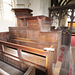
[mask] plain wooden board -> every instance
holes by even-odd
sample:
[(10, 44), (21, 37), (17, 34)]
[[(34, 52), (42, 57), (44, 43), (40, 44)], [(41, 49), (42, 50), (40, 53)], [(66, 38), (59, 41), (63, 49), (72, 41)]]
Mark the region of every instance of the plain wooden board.
[(73, 59), (72, 57), (73, 61), (74, 69), (74, 75), (75, 73), (75, 47), (72, 47), (72, 55)]

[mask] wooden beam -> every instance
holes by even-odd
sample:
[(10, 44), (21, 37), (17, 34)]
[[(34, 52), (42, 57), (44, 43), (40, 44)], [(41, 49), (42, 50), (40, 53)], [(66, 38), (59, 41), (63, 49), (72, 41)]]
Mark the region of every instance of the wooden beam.
[(63, 6), (67, 1), (68, 0), (65, 0), (62, 5)]
[(58, 0), (51, 0), (51, 8), (53, 5), (53, 3), (56, 7), (58, 4)]
[(58, 7), (60, 6), (54, 7), (49, 7), (49, 11), (55, 11), (62, 10), (71, 9), (75, 8), (75, 4), (71, 4), (63, 6)]
[(62, 0), (60, 0), (60, 3), (59, 1), (58, 6), (60, 6), (62, 2)]
[(53, 5), (53, 0), (51, 0), (51, 8)]
[(68, 0), (66, 4), (67, 5), (71, 0)]
[(61, 15), (62, 17), (62, 11), (60, 9), (59, 13), (59, 17), (58, 20), (59, 18), (59, 22), (58, 26), (60, 27)]

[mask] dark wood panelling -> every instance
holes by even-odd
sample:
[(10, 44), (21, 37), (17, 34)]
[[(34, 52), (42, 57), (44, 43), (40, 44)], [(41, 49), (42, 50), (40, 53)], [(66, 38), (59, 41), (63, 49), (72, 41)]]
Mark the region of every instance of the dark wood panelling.
[(26, 32), (28, 31), (20, 29), (18, 30), (19, 38), (26, 38), (27, 37), (27, 33)]
[(38, 26), (38, 21), (36, 20), (28, 20), (27, 22), (27, 26)]
[[(19, 28), (18, 26), (17, 29), (19, 31), (19, 38), (16, 37), (16, 39), (10, 39), (12, 43), (20, 44), (20, 45), (28, 46), (28, 47), (33, 47), (33, 48), (44, 49), (45, 47), (50, 48), (52, 46), (53, 48), (55, 48), (55, 51), (54, 51), (54, 57), (53, 58), (55, 63), (57, 59), (57, 55), (61, 46), (61, 31), (51, 31), (51, 32), (40, 32), (40, 30), (39, 29), (31, 29), (30, 27), (29, 29), (24, 29), (24, 28), (21, 28), (21, 27)], [(26, 30), (26, 33), (24, 31)], [(26, 36), (24, 34), (26, 34)], [(13, 27), (12, 30), (13, 30)], [(22, 30), (22, 31), (21, 30)], [(20, 32), (21, 31), (21, 32)], [(25, 36), (25, 37), (24, 36)]]
[[(56, 61), (57, 59), (57, 55), (59, 51), (61, 44), (61, 35), (62, 31), (57, 31), (59, 30), (55, 31), (57, 30), (49, 32), (40, 32), (40, 29), (39, 29), (32, 27), (33, 28), (27, 27), (18, 27), (14, 28), (13, 26), (13, 28), (9, 28), (9, 31), (11, 29), (11, 31), (15, 31), (13, 30), (17, 31), (13, 33), (14, 32), (10, 32), (14, 35), (14, 34), (19, 35), (19, 37), (15, 36), (15, 39), (11, 39), (10, 37), (10, 41), (13, 43), (14, 43), (26, 46), (40, 49), (44, 49), (46, 47), (50, 48), (52, 46), (54, 49), (55, 47), (54, 58)], [(15, 33), (18, 32), (18, 34)], [(10, 36), (12, 37), (11, 34)]]
[[(40, 37), (38, 36), (39, 35), (39, 28), (36, 27), (9, 27), (9, 32), (10, 32), (10, 38), (29, 38), (29, 39), (34, 39), (37, 36), (37, 37)], [(34, 35), (37, 34), (36, 36)], [(37, 33), (38, 33), (38, 34)]]
[(9, 32), (0, 32), (0, 40), (7, 41), (9, 38)]
[(23, 18), (24, 17), (20, 18), (21, 23), (20, 21), (20, 26), (22, 23), (22, 26), (35, 27), (41, 28), (40, 29), (40, 31), (46, 31), (46, 32), (50, 31), (50, 27), (52, 23), (52, 19), (50, 19), (47, 17), (42, 15), (40, 16), (35, 16)]
[(33, 39), (33, 30), (29, 29), (31, 30), (28, 30), (28, 32), (27, 36), (29, 39)]

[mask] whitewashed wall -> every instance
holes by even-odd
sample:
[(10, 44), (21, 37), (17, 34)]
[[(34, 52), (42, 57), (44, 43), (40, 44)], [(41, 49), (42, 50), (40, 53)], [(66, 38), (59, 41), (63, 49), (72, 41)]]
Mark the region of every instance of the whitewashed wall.
[(15, 20), (15, 17), (13, 16), (15, 16), (13, 12), (11, 11), (12, 7), (11, 2), (12, 4), (11, 0), (0, 0), (1, 4), (1, 8), (0, 13), (1, 11), (0, 18), (0, 32), (8, 32), (9, 31), (8, 27), (16, 26), (15, 22), (16, 24)]
[(16, 8), (28, 8), (29, 0), (13, 0), (13, 7)]
[(48, 16), (48, 7), (52, 6), (51, 5), (51, 0), (14, 0), (14, 2), (13, 7), (18, 8), (29, 8), (33, 10), (33, 15), (36, 15), (34, 16), (39, 15), (43, 15)]
[(3, 18), (3, 9), (2, 11), (3, 7), (3, 2), (4, 1), (0, 0), (0, 19)]
[(43, 15), (48, 16), (48, 9), (51, 5), (49, 4), (51, 4), (50, 0), (31, 0), (29, 1), (31, 5), (30, 6), (29, 8), (33, 9), (33, 15)]

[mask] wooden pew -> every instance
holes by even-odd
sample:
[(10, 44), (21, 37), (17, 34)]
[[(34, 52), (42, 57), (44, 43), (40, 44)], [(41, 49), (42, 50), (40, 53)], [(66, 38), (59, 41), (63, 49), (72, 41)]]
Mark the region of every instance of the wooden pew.
[(56, 31), (44, 32), (40, 32), (40, 29), (36, 27), (37, 28), (33, 27), (10, 27), (9, 29), (10, 33), (9, 31), (10, 35), (10, 40), (9, 38), (10, 42), (17, 44), (20, 44), (21, 45), (35, 48), (40, 49), (44, 49), (45, 47), (50, 48), (52, 45), (54, 49), (55, 47), (54, 57), (54, 61), (56, 64), (57, 56), (57, 55), (61, 46), (61, 31)]
[[(0, 52), (1, 53), (0, 56), (2, 53), (3, 60), (4, 58), (4, 56), (9, 56), (19, 59), (21, 63), (22, 62), (23, 63), (25, 61), (29, 63), (37, 65), (40, 69), (41, 70), (45, 71), (47, 74), (48, 75), (53, 75), (53, 71), (52, 66), (53, 60), (52, 62), (53, 58), (53, 51), (46, 51), (39, 49), (37, 49), (25, 46), (15, 44), (3, 41), (0, 41), (0, 45), (2, 45), (2, 48)], [(26, 60), (23, 58), (22, 57), (22, 50), (32, 53), (43, 56), (47, 57), (46, 58), (46, 66), (42, 66), (37, 64), (37, 63), (30, 61)], [(9, 53), (5, 52), (4, 46), (13, 47), (11, 48), (16, 48), (17, 50), (18, 57)], [(12, 57), (12, 59), (13, 59), (13, 58)], [(28, 63), (28, 65), (29, 65), (29, 64)], [(36, 67), (36, 66), (35, 65), (35, 67)]]
[[(51, 23), (50, 21), (51, 21), (48, 17), (44, 16), (36, 16), (32, 17), (21, 18), (19, 19), (23, 22), (20, 23), (24, 22), (24, 25), (21, 26), (21, 25), (19, 22), (20, 26), (22, 27), (9, 27), (9, 36), (10, 34), (9, 42), (0, 41), (0, 43), (2, 46), (1, 56), (0, 56), (2, 60), (7, 62), (8, 64), (8, 60), (12, 66), (12, 64), (15, 66), (20, 69), (25, 70), (23, 69), (27, 70), (30, 64), (32, 66), (34, 66), (39, 69), (45, 72), (46, 73), (48, 74), (46, 75), (53, 75), (53, 71), (52, 66), (53, 63), (56, 63), (57, 59), (57, 55), (61, 45), (61, 31), (51, 31), (50, 27)], [(42, 55), (44, 60), (44, 56), (46, 58), (45, 61), (41, 60), (44, 62), (44, 65), (41, 64), (41, 62), (39, 62), (39, 65), (36, 61), (38, 60), (34, 61), (30, 61), (25, 59), (26, 57), (25, 58), (24, 53), (26, 52), (33, 53), (33, 54), (40, 55), (40, 60)], [(15, 53), (14, 50), (10, 51), (7, 50), (7, 51), (4, 50), (4, 46), (13, 47), (11, 48), (15, 48), (17, 49), (17, 53), (15, 49)], [(56, 50), (54, 52), (52, 51), (44, 51), (44, 48), (49, 48), (52, 47)], [(17, 60), (14, 59), (16, 58)], [(25, 52), (23, 52), (24, 50)], [(27, 63), (28, 65), (26, 65)], [(10, 42), (12, 43), (9, 43)]]
[(57, 30), (51, 31), (52, 18), (51, 20), (50, 18), (43, 15), (39, 16), (33, 16), (24, 18), (24, 17), (19, 18), (21, 22), (20, 23), (21, 26), (19, 27), (9, 27), (10, 39), (8, 40), (12, 43), (19, 44), (25, 46), (31, 47), (39, 49), (44, 49), (45, 47), (50, 48), (52, 46), (54, 48), (55, 48), (54, 54), (54, 58), (53, 58), (55, 63), (56, 63), (57, 57), (57, 55), (59, 51), (61, 44), (61, 35), (62, 31), (55, 31)]

